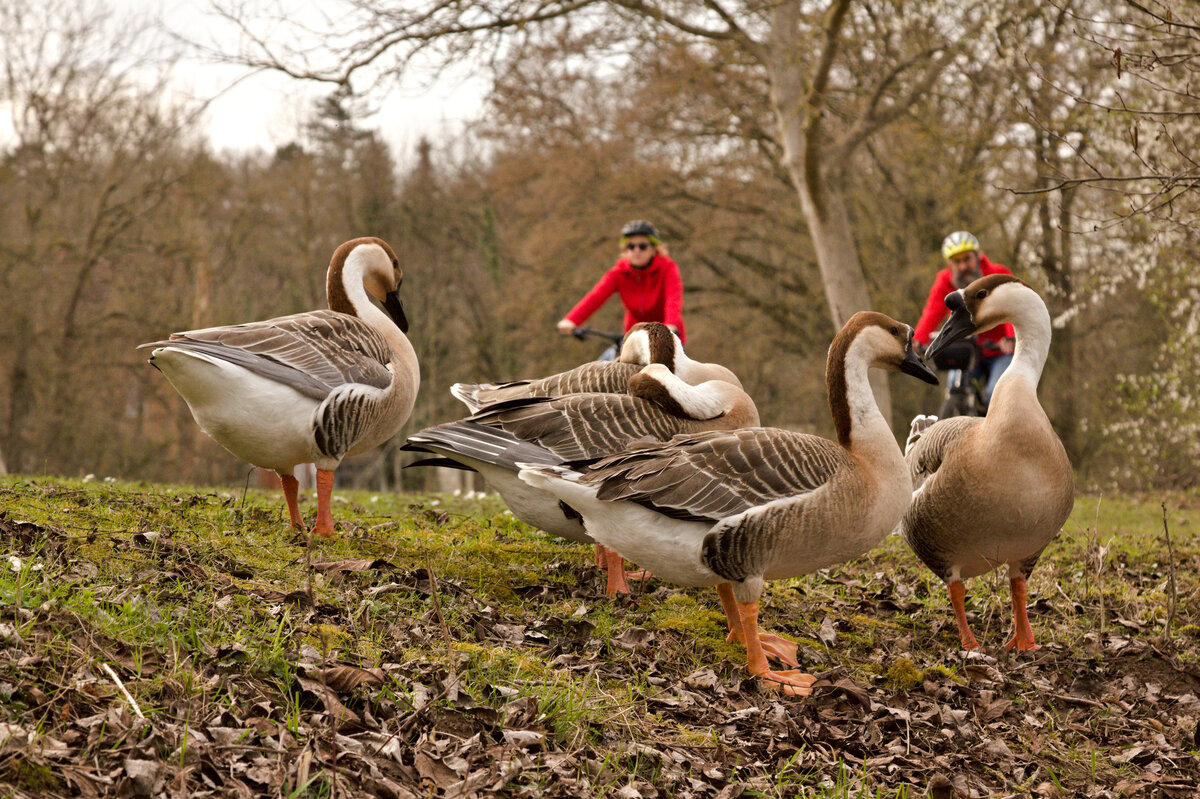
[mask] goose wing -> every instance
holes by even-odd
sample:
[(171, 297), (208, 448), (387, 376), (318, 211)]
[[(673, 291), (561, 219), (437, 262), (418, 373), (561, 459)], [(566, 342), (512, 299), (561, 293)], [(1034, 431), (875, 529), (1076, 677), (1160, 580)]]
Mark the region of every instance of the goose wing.
[(554, 398), (532, 398), (510, 401), (489, 406), (469, 417), (470, 421), (502, 428), (520, 439), (537, 443), (569, 462), (591, 461), (622, 450), (637, 441), (665, 441), (695, 425), (694, 420), (673, 415), (652, 402), (625, 394), (588, 393)]
[(922, 486), (940, 467), (947, 455), (968, 432), (984, 421), (981, 417), (953, 417), (938, 421), (911, 440), (906, 448), (905, 459), (910, 471), (914, 491), (919, 490)]
[(388, 389), (392, 379), (390, 346), (381, 334), (356, 317), (331, 311), (314, 311), (257, 322), (174, 333), (168, 340), (145, 344), (139, 348), (173, 347), (200, 352), (230, 362), (273, 380), (290, 386), (305, 395), (322, 400), (341, 385), (359, 384), (379, 389)]
[(639, 503), (673, 518), (713, 522), (779, 499), (802, 497), (824, 486), (839, 468), (849, 464), (850, 456), (838, 444), (820, 437), (772, 428), (746, 428), (737, 430), (677, 436), (665, 444), (641, 443), (593, 465), (584, 475), (582, 481), (599, 485), (598, 498), (605, 500), (625, 500)]
[(591, 362), (561, 373), (542, 378), (487, 384), (455, 384), (451, 390), (452, 394), (466, 404), (474, 412), (485, 406), (507, 401), (532, 397), (556, 397), (579, 393), (626, 393), (629, 379), (642, 368), (634, 364), (618, 362)]
[[(495, 465), (516, 473), (519, 463), (558, 465), (562, 460), (546, 449), (528, 441), (524, 441), (502, 429), (466, 420), (460, 420), (427, 428), (409, 436), (401, 449), (407, 451), (428, 452), (449, 457), (457, 456), (468, 462), (473, 461)], [(443, 465), (432, 461), (418, 461), (416, 465)]]

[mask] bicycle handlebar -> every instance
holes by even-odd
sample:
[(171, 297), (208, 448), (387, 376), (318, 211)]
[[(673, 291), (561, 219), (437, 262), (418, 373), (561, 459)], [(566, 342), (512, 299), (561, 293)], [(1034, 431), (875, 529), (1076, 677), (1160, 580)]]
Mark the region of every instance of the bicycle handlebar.
[(622, 334), (617, 334), (585, 327), (576, 327), (570, 334), (581, 341), (590, 336), (591, 337), (600, 338), (611, 342), (619, 346), (622, 342), (624, 338)]

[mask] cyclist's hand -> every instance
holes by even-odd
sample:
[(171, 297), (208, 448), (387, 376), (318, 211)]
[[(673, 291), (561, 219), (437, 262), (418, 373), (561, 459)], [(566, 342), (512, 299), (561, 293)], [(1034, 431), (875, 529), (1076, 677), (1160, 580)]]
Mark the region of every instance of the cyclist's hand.
[(674, 334), (678, 337), (679, 329), (675, 325), (667, 324), (666, 327)]
[(999, 345), (1001, 353), (1007, 355), (1015, 353), (1015, 340), (1010, 338), (1005, 338), (1001, 340)]
[(926, 345), (919, 341), (914, 339), (912, 343), (913, 349), (916, 355), (923, 359), (925, 355)]
[(576, 329), (577, 325), (567, 318), (562, 318), (557, 324), (557, 329), (560, 334), (567, 335), (571, 334)]

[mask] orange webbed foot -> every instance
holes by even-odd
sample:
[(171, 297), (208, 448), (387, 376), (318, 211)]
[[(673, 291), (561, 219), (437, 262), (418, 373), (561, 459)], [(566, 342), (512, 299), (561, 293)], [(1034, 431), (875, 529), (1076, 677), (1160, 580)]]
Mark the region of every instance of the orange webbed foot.
[[(758, 639), (764, 655), (790, 666), (798, 666), (798, 645), (793, 641), (771, 634), (759, 634)], [(745, 644), (742, 634), (738, 631), (732, 630), (727, 634), (726, 643), (732, 643)]]
[(319, 522), (311, 529), (311, 534), (316, 538), (323, 540), (332, 540), (338, 536), (332, 524), (323, 525)]
[(1027, 639), (1022, 636), (1017, 632), (1005, 645), (1005, 649), (1010, 651), (1014, 649), (1018, 651), (1028, 651), (1037, 650), (1041, 648), (1031, 637)]
[(762, 682), (763, 686), (772, 690), (777, 690), (787, 695), (808, 696), (812, 693), (812, 686), (817, 677), (797, 670), (775, 671), (768, 670), (756, 675)]
[(797, 654), (799, 646), (794, 642), (772, 634), (760, 634), (759, 639), (765, 655), (769, 657), (794, 667), (799, 665)]

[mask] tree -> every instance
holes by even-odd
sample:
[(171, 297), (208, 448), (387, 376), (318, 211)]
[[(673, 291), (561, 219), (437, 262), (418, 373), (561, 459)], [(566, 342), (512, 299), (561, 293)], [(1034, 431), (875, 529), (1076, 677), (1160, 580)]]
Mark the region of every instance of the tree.
[[(33, 5), (0, 1), (0, 34), (6, 43), (0, 59), (0, 100), (11, 110), (15, 139), (3, 154), (0, 182), (0, 239), (0, 295), (19, 299), (0, 322), (0, 340), (6, 353), (0, 403), (7, 413), (1, 441), (14, 469), (46, 468), (67, 469), (85, 440), (123, 415), (137, 383), (109, 357), (109, 346), (128, 332), (125, 285), (150, 278), (136, 269), (155, 260), (133, 258), (144, 253), (167, 194), (189, 167), (181, 146), (190, 110), (166, 102), (161, 86), (166, 67), (147, 28), (130, 25), (119, 31), (108, 13), (81, 0), (63, 0)], [(100, 388), (108, 388), (107, 418), (90, 414)]]

